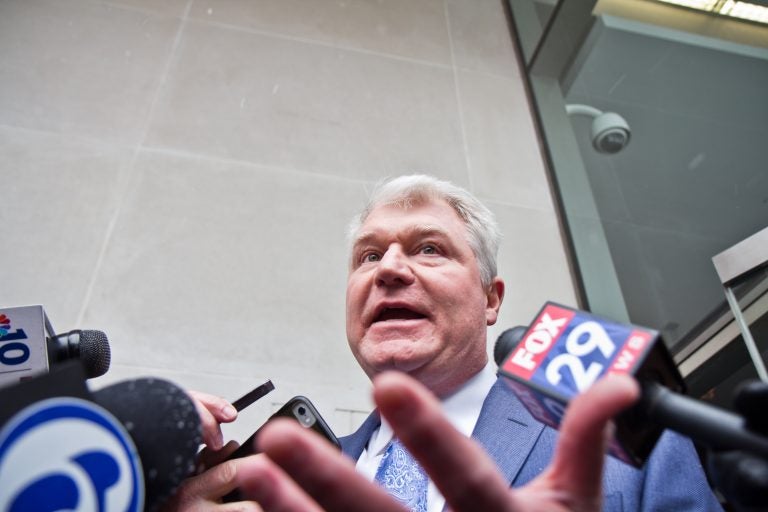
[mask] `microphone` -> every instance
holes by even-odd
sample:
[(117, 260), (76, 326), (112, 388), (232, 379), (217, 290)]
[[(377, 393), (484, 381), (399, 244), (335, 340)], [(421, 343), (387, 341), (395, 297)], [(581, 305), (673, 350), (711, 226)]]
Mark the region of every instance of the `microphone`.
[(14, 386), (0, 389), (0, 490), (0, 510), (11, 512), (42, 510), (154, 511), (158, 509), (176, 489), (182, 480), (194, 470), (194, 463), (201, 436), (201, 426), (192, 400), (178, 387), (166, 380), (147, 378), (124, 381), (91, 393), (86, 388), (82, 366), (69, 361), (48, 373)]
[(548, 301), (530, 328), (518, 326), (506, 330), (498, 338), (494, 348), (494, 358), (507, 382), (532, 415), (544, 423), (557, 429), (568, 401), (607, 373), (627, 373), (640, 380), (642, 392), (639, 403), (616, 419), (616, 437), (609, 447), (610, 454), (635, 466), (642, 466), (664, 428), (670, 428), (714, 449), (743, 449), (768, 458), (768, 440), (748, 428), (745, 420), (740, 416), (682, 395), (685, 390), (684, 382), (658, 332), (636, 326), (620, 324)]
[(145, 510), (151, 512), (161, 506), (175, 491), (183, 480), (195, 470), (197, 452), (202, 441), (201, 424), (194, 402), (181, 388), (168, 381), (155, 378), (142, 378), (121, 382), (93, 392), (94, 401), (111, 413), (122, 423), (133, 440), (141, 460), (145, 491)]
[(638, 406), (649, 419), (692, 438), (714, 450), (744, 450), (768, 459), (768, 439), (749, 429), (744, 418), (736, 414), (673, 392), (657, 384), (650, 382), (642, 382), (642, 397)]
[(56, 335), (44, 310), (41, 305), (0, 308), (0, 387), (11, 384), (17, 384), (22, 381), (47, 372), (56, 365), (71, 359), (79, 360), (85, 368), (86, 378), (102, 376), (109, 368), (111, 358), (109, 344), (106, 336), (102, 331), (88, 330), (75, 330), (64, 334)]
[(80, 510), (141, 512), (144, 502), (141, 463), (132, 440), (121, 423), (103, 408), (93, 403), (85, 382), (82, 366), (72, 361), (58, 366), (51, 371), (0, 390), (0, 507), (0, 511), (19, 512), (30, 510)]
[(504, 360), (519, 344), (522, 340), (528, 328), (523, 326), (515, 326), (505, 330), (499, 335), (494, 345), (494, 360), (498, 366), (501, 366)]
[(95, 378), (103, 375), (109, 370), (111, 359), (111, 351), (106, 334), (98, 330), (74, 330), (66, 333), (47, 338), (47, 353), (49, 366), (71, 359), (79, 359), (84, 367), (86, 378)]

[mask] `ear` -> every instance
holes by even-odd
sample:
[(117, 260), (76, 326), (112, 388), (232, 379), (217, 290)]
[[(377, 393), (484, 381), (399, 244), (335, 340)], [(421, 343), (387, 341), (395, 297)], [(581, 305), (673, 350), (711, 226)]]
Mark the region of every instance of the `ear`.
[(503, 281), (500, 277), (494, 277), (487, 290), (487, 298), (486, 317), (487, 325), (494, 325), (497, 320), (499, 309), (503, 300), (505, 288), (505, 285)]

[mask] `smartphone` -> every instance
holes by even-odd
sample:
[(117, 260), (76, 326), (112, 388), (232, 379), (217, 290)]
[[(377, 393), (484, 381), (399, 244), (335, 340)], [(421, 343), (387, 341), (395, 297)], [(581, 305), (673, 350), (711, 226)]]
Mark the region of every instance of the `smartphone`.
[[(303, 396), (296, 396), (292, 398), (270, 417), (265, 424), (274, 418), (283, 417), (291, 418), (299, 422), (303, 427), (312, 429), (323, 437), (340, 450), (341, 446), (337, 438), (315, 407), (309, 399)], [(240, 447), (227, 458), (230, 459), (247, 456), (256, 453), (254, 446), (254, 442), (262, 427), (258, 430), (242, 443)]]
[[(312, 429), (326, 439), (339, 450), (341, 450), (341, 446), (335, 435), (310, 400), (303, 396), (295, 396), (286, 403), (265, 422), (265, 426), (271, 420), (275, 418), (284, 417), (291, 418), (299, 422), (303, 427)], [(240, 447), (226, 459), (231, 459), (248, 456), (257, 453), (255, 449), (255, 440), (263, 426), (242, 443)], [(222, 501), (226, 503), (229, 502), (241, 501), (242, 497), (238, 489), (235, 490), (223, 497)]]

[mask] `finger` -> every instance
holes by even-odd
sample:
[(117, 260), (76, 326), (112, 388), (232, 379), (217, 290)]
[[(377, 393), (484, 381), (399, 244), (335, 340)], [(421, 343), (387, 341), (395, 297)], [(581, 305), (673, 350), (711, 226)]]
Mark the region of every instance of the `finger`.
[(221, 397), (192, 390), (188, 391), (188, 393), (191, 397), (202, 404), (212, 415), (218, 422), (227, 423), (234, 421), (238, 415), (237, 411), (231, 403)]
[(220, 464), (198, 475), (186, 479), (177, 492), (174, 501), (182, 506), (178, 507), (185, 510), (195, 504), (202, 502), (212, 503), (217, 502), (224, 496), (233, 491), (238, 486), (238, 467), (244, 464), (243, 459), (235, 459)]
[(206, 470), (226, 460), (241, 445), (236, 441), (232, 440), (219, 450), (214, 450), (209, 447), (206, 447), (197, 454), (197, 473), (201, 473)]
[(223, 445), (223, 434), (219, 425), (214, 416), (202, 405), (198, 402), (195, 402), (198, 414), (200, 418), (202, 439), (203, 444), (215, 451), (221, 449)]
[(263, 512), (264, 510), (259, 504), (253, 501), (243, 501), (224, 503), (220, 503), (200, 498), (193, 500), (188, 499), (183, 501), (179, 500), (177, 495), (167, 503), (163, 504), (161, 508), (162, 512), (210, 512), (214, 510), (217, 512)]
[(224, 422), (230, 422), (237, 418), (237, 412), (231, 404), (222, 398), (212, 395), (195, 391), (188, 391), (189, 396), (193, 399), (201, 421), (203, 443), (215, 450), (219, 450), (223, 445), (223, 435), (220, 428), (219, 423)]
[(281, 419), (269, 422), (260, 433), (257, 441), (259, 449), (265, 453), (289, 475), (321, 506), (326, 510), (343, 511), (364, 510), (372, 512), (401, 512), (405, 510), (397, 503), (381, 488), (366, 479), (356, 471), (354, 464), (320, 436), (293, 421)]
[(390, 423), (396, 435), (420, 463), (439, 489), (453, 510), (487, 510), (502, 511), (515, 509), (515, 498), (509, 492), (508, 483), (504, 481), (494, 463), (477, 444), (457, 431), (444, 416), (436, 398), (413, 379), (401, 373), (387, 371), (374, 379), (374, 399), (381, 413)]
[(609, 424), (612, 418), (635, 402), (639, 398), (640, 390), (636, 381), (627, 375), (609, 375), (592, 386), (589, 390), (572, 400), (561, 423), (559, 438), (553, 461), (544, 478), (551, 478), (553, 488), (564, 491), (564, 496), (582, 503), (599, 502), (601, 494), (602, 472), (606, 446), (610, 436)]
[(213, 507), (207, 504), (200, 509), (200, 512), (211, 512), (213, 509), (216, 512), (264, 512), (265, 509), (260, 506), (256, 501), (239, 501), (237, 502), (231, 502), (222, 504), (218, 504)]
[(322, 512), (321, 508), (280, 467), (263, 454), (245, 458), (238, 475), (238, 484), (241, 496), (246, 497), (259, 503), (263, 509), (273, 512)]

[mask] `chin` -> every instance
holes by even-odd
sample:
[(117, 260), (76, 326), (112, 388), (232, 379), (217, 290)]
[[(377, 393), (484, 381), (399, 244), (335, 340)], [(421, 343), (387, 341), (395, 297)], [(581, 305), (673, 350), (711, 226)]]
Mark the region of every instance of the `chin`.
[(397, 351), (378, 353), (373, 357), (367, 359), (370, 367), (374, 369), (374, 373), (376, 374), (389, 370), (395, 370), (407, 373), (412, 373), (417, 371), (422, 368), (430, 362), (431, 358), (429, 354), (409, 352), (405, 354), (403, 350)]

